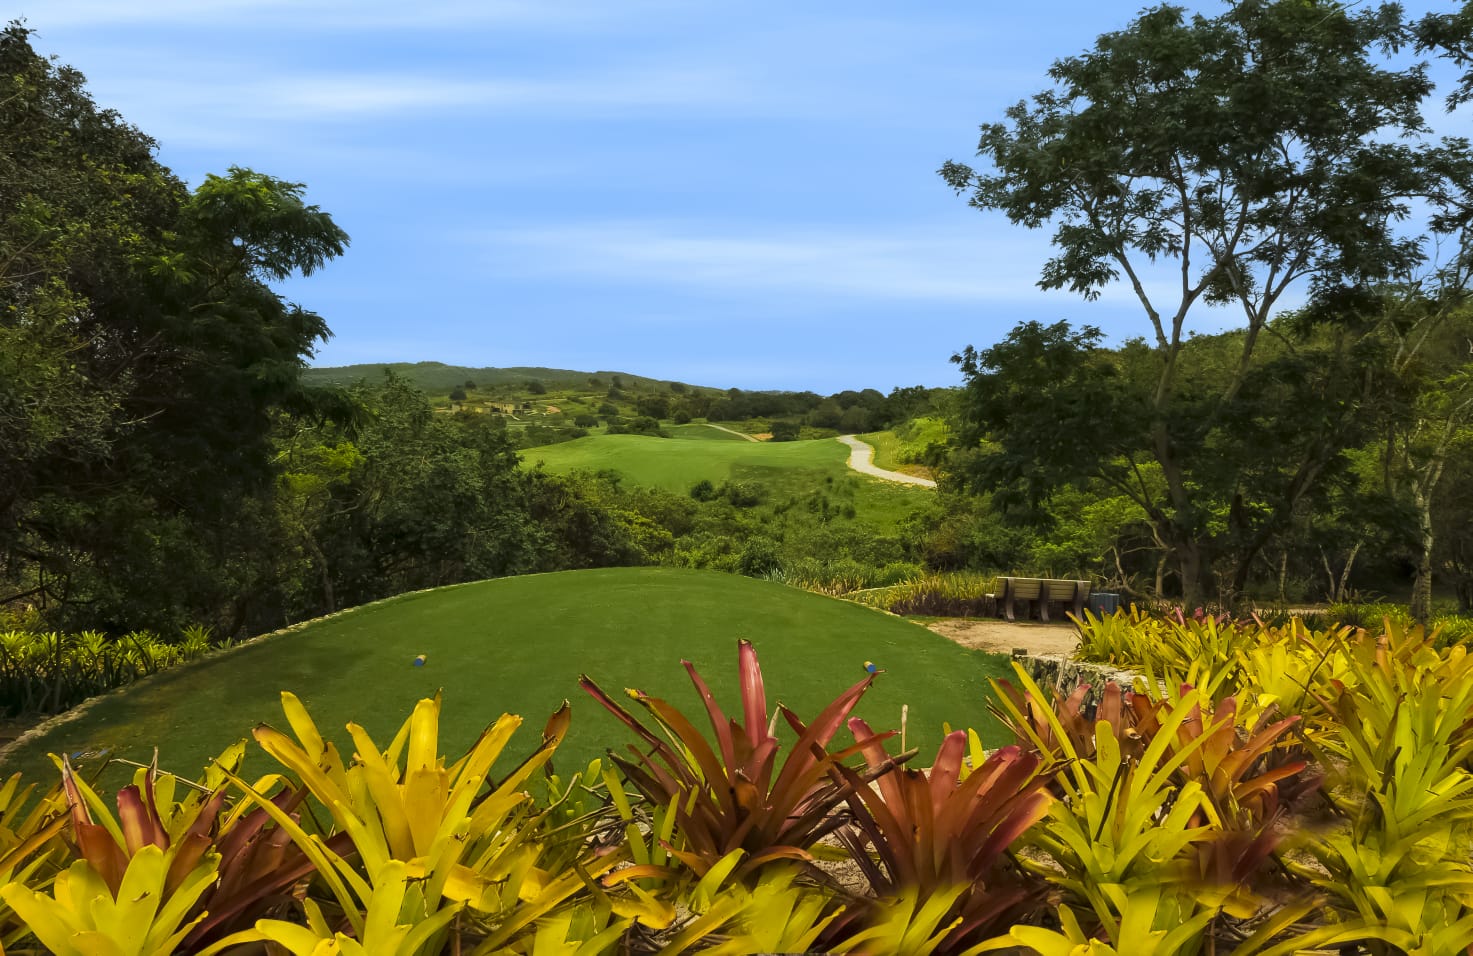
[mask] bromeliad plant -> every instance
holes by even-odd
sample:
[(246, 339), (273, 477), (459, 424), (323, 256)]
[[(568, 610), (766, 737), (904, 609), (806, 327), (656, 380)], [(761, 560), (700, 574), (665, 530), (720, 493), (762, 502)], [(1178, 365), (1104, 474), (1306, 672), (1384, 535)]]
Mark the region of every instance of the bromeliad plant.
[(1085, 688), (1051, 704), (1025, 670), (1014, 665), (1021, 688), (997, 681), (997, 713), (1024, 745), (1061, 763), (1053, 784), (1061, 797), (1033, 838), (1064, 871), (1064, 875), (1042, 868), (1039, 873), (1067, 890), (1083, 914), (1080, 921), (1121, 942), (1127, 927), (1149, 917), (1149, 932), (1176, 933), (1175, 924), (1198, 926), (1198, 939), (1221, 916), (1239, 949), (1267, 946), (1269, 937), (1258, 935), (1264, 925), (1289, 925), (1309, 910), (1303, 899), (1289, 906), (1275, 907), (1259, 884), (1279, 842), (1277, 785), (1303, 772), (1304, 761), (1280, 755), (1279, 746), (1298, 721), (1294, 718), (1272, 722), (1260, 716), (1249, 728), (1241, 727), (1234, 697), (1213, 704), (1201, 691), (1185, 685), (1174, 695), (1157, 699), (1107, 684), (1092, 718), (1084, 713)]
[[(58, 848), (52, 842), (67, 823), (65, 800), (59, 788), (54, 788), (30, 806), (30, 798), (35, 790), (35, 784), (23, 784), (19, 773), (11, 776), (0, 789), (0, 886), (15, 883), (33, 887), (43, 885), (46, 868)], [(0, 953), (12, 945), (28, 931), (7, 903), (0, 899)]]
[[(356, 864), (334, 849), (321, 834), (307, 832), (262, 793), (237, 780), (253, 801), (286, 831), (317, 866), (354, 938), (362, 941), (372, 922), (404, 946), (412, 938), (415, 953), (439, 953), (448, 935), (450, 922), (464, 906), (482, 936), (477, 952), (495, 952), (582, 888), (586, 879), (608, 871), (620, 861), (616, 855), (582, 861), (580, 866), (555, 873), (540, 865), (543, 814), (523, 787), (548, 761), (566, 733), (571, 714), (566, 703), (549, 719), (539, 748), (503, 778), (493, 782), (489, 772), (522, 720), (508, 713), (485, 731), (465, 756), (448, 766), (437, 749), (441, 698), (421, 700), (387, 749), (381, 750), (358, 724), (347, 725), (356, 749), (354, 762), (345, 764), (334, 743), (324, 738), (297, 697), (283, 692), (283, 707), (296, 739), (263, 724), (253, 733), (261, 747), (292, 771), (323, 806), (356, 854)], [(428, 921), (437, 928), (432, 934), (397, 937), (392, 927), (420, 925)], [(392, 920), (372, 908), (388, 906), (392, 899), (400, 906)], [(410, 879), (402, 894), (383, 889), (406, 879)], [(650, 907), (634, 906), (639, 915), (652, 919)]]
[[(611, 758), (650, 805), (674, 813), (669, 853), (699, 878), (735, 850), (746, 852), (734, 875), (740, 881), (774, 860), (811, 861), (810, 847), (845, 823), (844, 815), (835, 813), (853, 790), (854, 781), (832, 774), (839, 762), (857, 752), (866, 741), (836, 753), (827, 750), (832, 739), (874, 678), (871, 674), (828, 704), (810, 725), (781, 705), (770, 715), (759, 661), (751, 643), (742, 640), (738, 647), (741, 717), (728, 719), (695, 667), (683, 662), (708, 714), (714, 740), (708, 740), (683, 713), (665, 701), (631, 689), (628, 696), (650, 716), (659, 732), (653, 730), (585, 675), (579, 684), (639, 737), (647, 750), (630, 744), (631, 759), (611, 753)], [(785, 751), (774, 732), (779, 714), (797, 737)], [(639, 875), (679, 881), (680, 875), (673, 866), (651, 866)]]
[(1438, 652), (1431, 638), (1389, 624), (1380, 640), (1359, 640), (1349, 649), (1349, 681), (1337, 682), (1339, 693), (1325, 705), (1337, 717), (1338, 733), (1322, 742), (1323, 761), (1338, 771), (1328, 796), (1349, 822), (1347, 827), (1308, 840), (1305, 847), (1319, 861), (1320, 868), (1289, 867), (1327, 892), (1342, 918), (1337, 940), (1362, 939), (1376, 952), (1463, 954), (1473, 933), (1473, 872), (1467, 850), (1473, 838), (1473, 660), (1461, 646)]
[[(879, 898), (907, 898), (920, 913), (939, 909), (936, 918), (945, 929), (940, 935), (946, 952), (987, 940), (1040, 910), (1045, 884), (1013, 864), (1008, 852), (1019, 837), (1048, 814), (1052, 798), (1045, 788), (1051, 774), (1041, 771), (1041, 759), (1014, 746), (997, 750), (968, 772), (964, 762), (969, 734), (959, 730), (947, 734), (929, 771), (890, 768), (890, 758), (867, 723), (852, 717), (848, 724), (876, 779), (868, 785), (847, 767), (838, 769), (855, 787), (849, 801), (856, 823), (837, 832)], [(877, 927), (895, 915), (892, 910), (883, 910)]]
[[(213, 850), (212, 832), (226, 796), (222, 788), (182, 810), (172, 801), (173, 777), (161, 784), (154, 766), (139, 772), (140, 781), (118, 792), (116, 819), (98, 795), (62, 760), (61, 772), (77, 859), (55, 879), (50, 895), (19, 881), (0, 887), (0, 895), (49, 951), (67, 956), (90, 956), (95, 953), (164, 956), (185, 950), (184, 939), (204, 917), (197, 904), (217, 879), (220, 857)], [(167, 823), (157, 809), (161, 802), (173, 811)]]

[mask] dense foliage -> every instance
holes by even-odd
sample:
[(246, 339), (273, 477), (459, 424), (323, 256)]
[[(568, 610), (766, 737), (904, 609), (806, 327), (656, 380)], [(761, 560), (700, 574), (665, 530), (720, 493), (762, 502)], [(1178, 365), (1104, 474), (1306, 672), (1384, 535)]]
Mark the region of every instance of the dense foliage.
[(328, 333), (323, 320), (274, 294), (267, 283), (315, 271), (344, 250), (348, 238), (324, 212), (302, 201), (302, 187), (240, 168), (207, 179), (191, 192), (154, 159), (152, 140), (88, 98), (78, 73), (37, 56), (23, 28), (12, 24), (0, 33), (0, 173), (6, 190), (0, 213), (0, 556), (1, 603), (25, 600), (110, 629), (219, 618), (259, 574), (249, 558), (270, 504), (273, 412), (314, 404), (297, 380), (305, 358)]
[[(1102, 349), (1098, 331), (1064, 324), (1019, 326), (1004, 342), (956, 356), (966, 379), (955, 474), (992, 495), (1004, 513), (1041, 523), (1066, 511), (1052, 498), (1071, 487), (1091, 498), (1120, 497), (1173, 573), (1175, 589), (1188, 604), (1242, 599), (1259, 562), (1303, 539), (1345, 552), (1365, 539), (1358, 526), (1364, 514), (1402, 538), (1417, 584), (1413, 610), (1425, 619), (1436, 543), (1433, 513), (1441, 479), (1452, 458), (1465, 446), (1473, 405), (1468, 397), (1467, 211), (1472, 164), (1466, 140), (1433, 140), (1420, 110), (1434, 91), (1425, 66), (1393, 54), (1414, 44), (1459, 58), (1465, 17), (1408, 23), (1394, 4), (1371, 7), (1256, 0), (1231, 4), (1219, 16), (1191, 15), (1172, 5), (1147, 9), (1128, 28), (1102, 36), (1090, 51), (1055, 62), (1048, 74), (1055, 84), (981, 129), (982, 170), (949, 162), (941, 173), (974, 207), (1001, 211), (1016, 225), (1052, 228), (1056, 255), (1042, 267), (1042, 288), (1066, 288), (1090, 299), (1115, 282), (1127, 284), (1140, 303), (1144, 336), (1118, 349)], [(1226, 306), (1244, 322), (1240, 330), (1208, 339), (1191, 337), (1189, 321), (1208, 306)], [(1381, 474), (1358, 485), (1348, 477), (1361, 449), (1378, 460)], [(1307, 289), (1310, 304), (1297, 316), (1281, 315), (1286, 296)], [(1380, 496), (1382, 516), (1370, 515), (1366, 497)]]

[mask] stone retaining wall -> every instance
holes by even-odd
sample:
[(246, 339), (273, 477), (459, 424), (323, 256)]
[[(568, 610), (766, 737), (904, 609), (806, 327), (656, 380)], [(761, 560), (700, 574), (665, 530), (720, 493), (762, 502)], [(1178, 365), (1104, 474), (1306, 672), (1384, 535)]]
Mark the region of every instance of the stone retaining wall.
[(1061, 697), (1067, 697), (1081, 684), (1089, 684), (1091, 688), (1086, 697), (1086, 705), (1091, 707), (1097, 703), (1103, 687), (1108, 681), (1114, 681), (1127, 689), (1132, 686), (1136, 678), (1143, 676), (1136, 672), (1120, 669), (1110, 665), (1081, 661), (1054, 655), (1029, 655), (1016, 658), (1036, 683), (1046, 691), (1052, 690)]

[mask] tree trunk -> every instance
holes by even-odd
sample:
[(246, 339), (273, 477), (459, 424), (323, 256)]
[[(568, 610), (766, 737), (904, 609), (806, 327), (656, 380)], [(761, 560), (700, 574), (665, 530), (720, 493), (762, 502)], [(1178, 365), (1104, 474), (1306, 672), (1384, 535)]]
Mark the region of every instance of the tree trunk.
[(1431, 517), (1430, 496), (1419, 492), (1413, 495), (1418, 514), (1419, 542), (1410, 609), (1413, 620), (1425, 626), (1429, 623), (1431, 604), (1432, 555), (1434, 542), (1434, 534)]
[(1349, 552), (1340, 573), (1336, 575), (1328, 555), (1323, 547), (1319, 548), (1328, 583), (1327, 597), (1331, 603), (1338, 603), (1344, 601), (1349, 588), (1348, 584), (1354, 563), (1359, 552), (1364, 542), (1358, 539)]
[(329, 566), (326, 556), (321, 549), (314, 536), (307, 534), (305, 539), (309, 549), (320, 570), (320, 576), (324, 606), (324, 613), (332, 613), (336, 610), (335, 601), (335, 595)]
[(1364, 542), (1358, 540), (1348, 554), (1332, 599), (1337, 603), (1345, 600), (1349, 590), (1349, 581), (1354, 562)]
[(1181, 578), (1181, 602), (1186, 613), (1192, 613), (1196, 608), (1205, 606), (1211, 593), (1210, 584), (1208, 580), (1209, 565), (1205, 559), (1204, 550), (1199, 542), (1192, 540), (1182, 540), (1175, 543), (1174, 549), (1178, 557), (1178, 566)]

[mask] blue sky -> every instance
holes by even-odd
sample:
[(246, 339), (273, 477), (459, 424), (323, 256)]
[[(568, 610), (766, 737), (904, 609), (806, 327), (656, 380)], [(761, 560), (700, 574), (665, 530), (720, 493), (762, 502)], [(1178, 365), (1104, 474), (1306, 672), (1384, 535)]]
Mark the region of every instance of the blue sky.
[[(724, 387), (832, 390), (958, 382), (948, 356), (968, 344), (989, 345), (1022, 319), (1098, 324), (1116, 339), (1143, 332), (1138, 304), (1120, 287), (1093, 303), (1035, 288), (1048, 238), (968, 208), (934, 173), (944, 160), (972, 158), (979, 125), (1045, 85), (1047, 65), (1128, 22), (1139, 5), (1094, 2), (714, 3), (639, 0), (431, 0), (415, 5), (364, 0), (19, 0), (36, 46), (85, 72), (94, 97), (160, 141), (160, 159), (191, 183), (236, 164), (308, 185), (308, 198), (330, 212), (354, 239), (347, 255), (310, 279), (287, 284), (286, 295), (324, 316), (334, 332), (316, 364), (434, 360), (463, 365), (610, 369)], [(1227, 313), (1201, 315), (1201, 328), (1231, 321)]]

